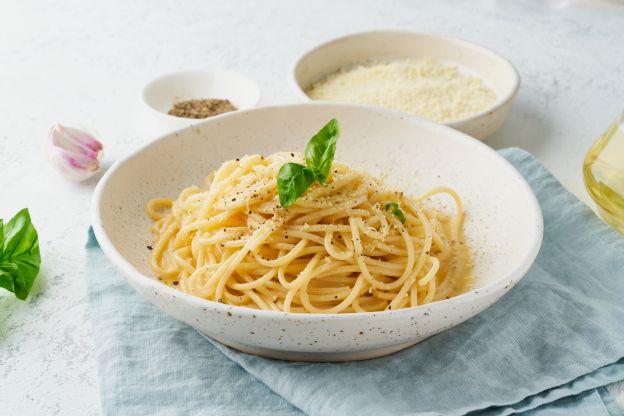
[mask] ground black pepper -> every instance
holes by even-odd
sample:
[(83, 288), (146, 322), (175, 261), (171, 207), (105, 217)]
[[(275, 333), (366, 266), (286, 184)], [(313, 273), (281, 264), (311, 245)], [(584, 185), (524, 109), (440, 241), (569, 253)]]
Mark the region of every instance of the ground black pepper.
[(200, 119), (206, 118), (220, 114), (238, 110), (228, 99), (193, 99), (175, 103), (173, 107), (169, 110), (168, 114), (173, 116), (185, 118)]

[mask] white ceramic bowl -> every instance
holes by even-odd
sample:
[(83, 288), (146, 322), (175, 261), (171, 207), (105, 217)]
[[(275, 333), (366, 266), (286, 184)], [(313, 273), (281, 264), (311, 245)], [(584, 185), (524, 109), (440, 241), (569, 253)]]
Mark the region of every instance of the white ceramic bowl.
[[(373, 107), (314, 103), (238, 111), (161, 137), (116, 163), (107, 171), (95, 190), (92, 207), (92, 224), (102, 249), (138, 292), (164, 311), (224, 344), (246, 352), (280, 359), (322, 361), (366, 359), (398, 351), (470, 318), (495, 302), (521, 279), (535, 258), (542, 239), (542, 217), (536, 198), (523, 178), (509, 163), (486, 145), (455, 130), (397, 112)], [(152, 277), (147, 262), (151, 237), (144, 207), (149, 199), (163, 196), (175, 198), (183, 188), (196, 184), (224, 161), (254, 153), (269, 154), (279, 151), (301, 151), (313, 133), (334, 116), (341, 122), (342, 134), (338, 142), (336, 159), (377, 174), (387, 173), (389, 183), (415, 195), (437, 185), (450, 185), (458, 191), (464, 201), (466, 212), (465, 236), (476, 253), (474, 258), (476, 281), (474, 290), (450, 299), (415, 308), (375, 313), (322, 315), (280, 313), (226, 305), (191, 296), (169, 287)]]
[(258, 103), (260, 96), (259, 88), (252, 80), (235, 72), (223, 70), (186, 70), (163, 75), (149, 82), (143, 89), (141, 93), (141, 98), (148, 111), (154, 115), (164, 126), (172, 128), (180, 128), (202, 122), (206, 119), (195, 119), (172, 116), (167, 113), (176, 102), (193, 99), (213, 98), (228, 99), (239, 111), (254, 107)]
[(354, 34), (338, 38), (322, 44), (305, 53), (295, 62), (290, 75), (291, 84), (297, 96), (304, 101), (311, 100), (305, 92), (313, 83), (341, 68), (349, 67), (355, 63), (373, 59), (385, 60), (429, 57), (443, 63), (457, 66), (462, 70), (479, 77), (495, 92), (497, 99), (493, 105), (481, 112), (469, 117), (454, 121), (445, 124), (481, 140), (485, 139), (494, 133), (501, 126), (508, 115), (519, 86), (520, 80), (517, 72), (509, 61), (497, 54), (483, 47), (461, 40), (420, 33), (397, 31), (375, 31)]

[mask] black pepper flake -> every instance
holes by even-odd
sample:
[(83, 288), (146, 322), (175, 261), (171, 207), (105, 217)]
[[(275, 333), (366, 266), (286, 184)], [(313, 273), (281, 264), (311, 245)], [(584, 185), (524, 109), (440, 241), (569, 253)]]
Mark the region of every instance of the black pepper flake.
[(146, 248), (149, 250), (153, 250), (153, 247), (151, 245), (147, 245)]
[(231, 317), (232, 315), (232, 313), (228, 311), (227, 314), (227, 315)]
[(179, 285), (179, 281), (177, 280), (176, 280), (172, 282), (174, 286), (175, 286)]
[(231, 202), (232, 200), (232, 202), (236, 201), (236, 198), (232, 198)]
[(294, 153), (291, 153), (291, 157), (294, 157), (295, 156)]

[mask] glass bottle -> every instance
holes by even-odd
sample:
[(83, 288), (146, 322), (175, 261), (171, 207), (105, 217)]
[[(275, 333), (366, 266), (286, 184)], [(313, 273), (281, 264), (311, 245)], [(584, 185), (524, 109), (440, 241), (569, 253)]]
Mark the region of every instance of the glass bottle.
[(624, 111), (619, 116), (597, 140), (589, 150), (585, 158), (583, 166), (584, 182), (590, 196), (596, 202), (598, 210), (603, 219), (624, 235)]

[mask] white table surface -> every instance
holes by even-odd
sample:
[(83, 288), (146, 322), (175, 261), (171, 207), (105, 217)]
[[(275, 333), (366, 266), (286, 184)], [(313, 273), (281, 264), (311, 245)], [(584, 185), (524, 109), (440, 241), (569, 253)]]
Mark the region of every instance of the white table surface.
[(590, 202), (582, 184), (581, 167), (585, 150), (624, 106), (624, 3), (599, 1), (531, 0), (504, 3), (491, 0), (425, 3), (404, 1), (273, 1), (250, 2), (166, 1), (41, 1), (0, 1), (0, 218), (8, 218), (23, 207), (29, 207), (40, 236), (43, 266), (29, 301), (21, 302), (2, 290), (0, 294), (0, 413), (4, 415), (94, 415), (100, 412), (93, 343), (85, 298), (85, 285), (81, 270), (91, 194), (97, 179), (78, 185), (66, 182), (44, 162), (40, 149), (49, 128), (55, 121), (92, 130), (105, 144), (105, 162), (107, 166), (134, 148), (162, 133), (140, 106), (137, 95), (144, 82), (164, 72), (189, 68), (228, 68), (245, 73), (258, 82), (262, 91), (262, 105), (295, 101), (285, 77), (296, 55), (322, 41), (351, 32), (374, 29), (407, 29), (459, 37), (490, 47), (513, 61), (522, 77), (522, 87), (509, 120), (488, 143), (495, 148), (518, 146), (533, 152), (579, 199)]

